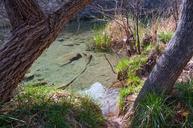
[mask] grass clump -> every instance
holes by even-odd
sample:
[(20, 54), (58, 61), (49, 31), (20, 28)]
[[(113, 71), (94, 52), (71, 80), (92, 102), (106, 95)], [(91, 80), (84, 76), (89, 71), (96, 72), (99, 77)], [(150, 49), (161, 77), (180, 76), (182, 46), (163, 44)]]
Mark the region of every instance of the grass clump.
[(159, 95), (154, 93), (149, 93), (139, 104), (135, 111), (134, 117), (132, 118), (131, 123), (131, 127), (134, 128), (192, 128), (193, 126), (193, 121), (192, 123), (193, 117), (193, 83), (191, 80), (190, 82), (184, 83), (178, 83), (175, 88), (176, 92), (168, 97), (167, 97), (163, 95)]
[[(103, 126), (105, 120), (102, 115), (100, 108), (96, 105), (90, 99), (86, 97), (82, 97), (59, 90), (53, 87), (45, 86), (36, 86), (30, 85), (23, 88), (23, 89), (9, 105), (2, 106), (2, 111), (0, 115), (0, 126), (6, 128), (10, 128), (13, 126), (19, 128), (24, 128), (28, 127), (30, 128), (37, 127), (54, 128), (52, 127), (59, 128), (82, 128), (80, 127), (89, 128), (99, 128)], [(3, 108), (10, 109), (10, 110), (3, 111)]]
[(173, 35), (173, 32), (160, 32), (158, 35), (160, 41), (164, 43), (164, 44), (168, 43), (171, 39)]
[(171, 121), (170, 120), (173, 114), (173, 111), (167, 103), (167, 101), (166, 103), (167, 98), (161, 95), (158, 95), (154, 93), (149, 93), (144, 99), (144, 100), (140, 102), (135, 112), (135, 115), (132, 121), (132, 128), (164, 128), (169, 127), (167, 126), (171, 124), (167, 122)]
[(101, 32), (96, 32), (98, 33), (95, 33), (93, 40), (94, 40), (94, 44), (96, 48), (96, 49), (104, 51), (109, 51), (110, 47), (110, 42), (111, 40), (107, 34), (108, 33), (103, 32), (99, 33)]
[(106, 26), (107, 25), (101, 24), (103, 25), (95, 25), (93, 28), (93, 36), (90, 44), (87, 44), (88, 49), (91, 50), (103, 52), (110, 52), (111, 50), (110, 45), (111, 47), (111, 39), (105, 30)]

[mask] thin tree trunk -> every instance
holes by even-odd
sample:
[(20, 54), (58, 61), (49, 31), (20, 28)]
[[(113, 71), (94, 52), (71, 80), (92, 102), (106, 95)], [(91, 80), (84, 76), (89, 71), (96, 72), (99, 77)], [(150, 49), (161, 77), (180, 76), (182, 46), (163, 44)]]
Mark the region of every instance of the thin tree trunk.
[(161, 57), (151, 73), (149, 77), (146, 81), (135, 102), (135, 107), (136, 107), (139, 101), (143, 99), (146, 95), (148, 93), (152, 91), (159, 93), (161, 92), (170, 93), (176, 81), (183, 70), (183, 69), (191, 58), (193, 54), (193, 4), (193, 0), (184, 0), (183, 3), (183, 7), (181, 19), (179, 22), (178, 27), (174, 36), (170, 42), (165, 52)]
[[(7, 3), (6, 8), (8, 12), (11, 24), (13, 25), (13, 29), (12, 34), (8, 41), (0, 48), (0, 101), (3, 102), (9, 101), (12, 96), (14, 90), (17, 86), (33, 63), (42, 53), (45, 49), (49, 47), (51, 43), (55, 40), (59, 33), (63, 28), (64, 26), (71, 18), (88, 4), (92, 1), (90, 0), (73, 0), (64, 5), (59, 9), (55, 12), (47, 17), (44, 16), (41, 10), (37, 4), (32, 0), (26, 1), (28, 0), (5, 0), (5, 3)], [(16, 6), (13, 10), (13, 4), (17, 1), (19, 6)], [(26, 14), (25, 10), (22, 7), (26, 8), (27, 7), (29, 8)], [(34, 18), (30, 18), (30, 16), (35, 17), (36, 21)], [(19, 21), (16, 23), (14, 23), (14, 20)], [(12, 12), (16, 10), (16, 12)]]
[(136, 18), (135, 16), (136, 22), (136, 40), (137, 50), (138, 54), (141, 54), (141, 48), (140, 43), (139, 30), (139, 10), (140, 12), (139, 5), (140, 4), (139, 0), (137, 1), (136, 12)]

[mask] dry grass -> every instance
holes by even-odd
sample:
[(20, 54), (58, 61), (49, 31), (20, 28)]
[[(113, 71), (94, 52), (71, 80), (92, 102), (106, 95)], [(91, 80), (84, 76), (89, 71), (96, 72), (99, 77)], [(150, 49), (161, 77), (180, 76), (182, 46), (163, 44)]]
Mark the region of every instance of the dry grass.
[(176, 23), (174, 18), (172, 17), (168, 17), (170, 18), (164, 18), (160, 19), (158, 26), (159, 24), (158, 28), (158, 32), (164, 32), (162, 31), (170, 32), (174, 32), (176, 29)]
[[(108, 22), (106, 29), (106, 31), (111, 38), (113, 42), (114, 41), (118, 42), (122, 41), (127, 38), (128, 34), (127, 36), (127, 33), (125, 32), (127, 28), (128, 31), (129, 36), (130, 35), (132, 34), (131, 29), (130, 31), (127, 25), (127, 21), (126, 18), (125, 18), (121, 16), (115, 16), (115, 19), (110, 21), (111, 22)], [(129, 20), (129, 26), (132, 30), (133, 28), (133, 21)]]

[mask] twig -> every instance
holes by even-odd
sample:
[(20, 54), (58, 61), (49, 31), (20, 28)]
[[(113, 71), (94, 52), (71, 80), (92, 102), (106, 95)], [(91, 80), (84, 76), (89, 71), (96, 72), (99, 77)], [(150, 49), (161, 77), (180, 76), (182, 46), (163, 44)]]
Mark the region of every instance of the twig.
[(106, 60), (110, 66), (113, 73), (116, 74), (117, 74), (114, 69), (113, 66), (107, 57), (105, 53), (104, 56)]
[(90, 63), (92, 59), (92, 55), (90, 55), (88, 59), (88, 60), (87, 64), (86, 64), (84, 69), (76, 76), (68, 83), (58, 88), (59, 89), (63, 89), (63, 90), (70, 86), (78, 77), (86, 71), (87, 67)]

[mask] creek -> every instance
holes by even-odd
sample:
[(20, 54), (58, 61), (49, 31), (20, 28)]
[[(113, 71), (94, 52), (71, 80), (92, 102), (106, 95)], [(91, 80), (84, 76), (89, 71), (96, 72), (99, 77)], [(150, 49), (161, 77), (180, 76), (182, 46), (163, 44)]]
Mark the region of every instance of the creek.
[(93, 98), (95, 102), (99, 104), (104, 115), (112, 113), (116, 111), (117, 102), (118, 94), (118, 89), (109, 88), (116, 79), (117, 75), (113, 73), (111, 68), (104, 56), (105, 53), (109, 60), (114, 66), (117, 60), (114, 54), (90, 51), (87, 49), (87, 44), (91, 42), (93, 33), (92, 28), (94, 23), (90, 22), (81, 22), (80, 25), (79, 31), (77, 31), (78, 25), (75, 23), (68, 24), (63, 31), (55, 41), (36, 61), (28, 72), (25, 77), (24, 84), (35, 83), (42, 83), (46, 84), (60, 87), (74, 92), (80, 92), (88, 95)]

